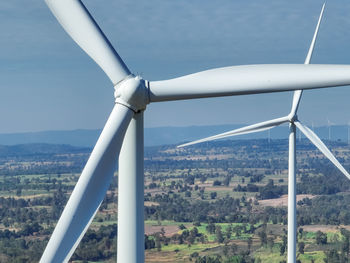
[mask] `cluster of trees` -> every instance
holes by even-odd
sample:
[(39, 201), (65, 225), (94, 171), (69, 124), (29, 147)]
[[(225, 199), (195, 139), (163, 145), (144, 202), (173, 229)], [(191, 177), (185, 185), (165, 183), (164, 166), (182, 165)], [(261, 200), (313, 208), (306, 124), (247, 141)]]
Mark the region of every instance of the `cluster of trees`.
[(256, 192), (258, 193), (257, 197), (260, 199), (268, 199), (279, 198), (281, 195), (286, 194), (288, 190), (286, 185), (275, 185), (273, 180), (271, 179), (270, 178), (267, 184), (263, 186), (259, 186), (255, 184), (249, 183), (245, 186), (241, 186), (239, 183), (238, 186), (233, 188), (233, 191), (244, 192)]
[(172, 193), (174, 194), (158, 194), (154, 196), (148, 197), (148, 200), (158, 203), (156, 205), (145, 207), (145, 218), (155, 220), (173, 220), (179, 222), (243, 222), (241, 223), (259, 220), (260, 215), (249, 213), (252, 209), (252, 201), (244, 198), (238, 199), (240, 198), (225, 197), (211, 202), (203, 200), (190, 201), (182, 197), (178, 194)]
[(299, 194), (329, 195), (330, 195), (346, 191), (350, 188), (350, 183), (349, 179), (342, 174), (328, 163), (324, 164), (320, 161), (319, 166), (315, 166), (317, 167), (315, 174), (302, 174), (301, 178), (301, 182), (297, 184), (297, 190)]
[[(31, 223), (45, 224), (49, 225), (56, 222), (64, 207), (67, 201), (67, 196), (60, 187), (52, 196), (43, 197), (39, 198), (27, 199), (3, 198), (0, 198), (0, 217), (2, 218), (1, 223), (6, 227), (16, 224), (22, 224), (25, 226)], [(43, 206), (50, 207), (50, 209), (44, 208), (36, 209), (35, 206)]]
[(103, 225), (97, 230), (93, 230), (89, 229), (83, 238), (77, 249), (73, 255), (71, 260), (94, 261), (104, 260), (116, 257), (117, 247), (117, 224), (105, 226)]
[(350, 195), (328, 195), (326, 196), (321, 196), (311, 199), (306, 199), (300, 203), (301, 205), (298, 209), (298, 225), (321, 224), (338, 225), (342, 224), (346, 225), (350, 224)]
[[(259, 213), (251, 213), (253, 205), (251, 199), (226, 197), (219, 199), (213, 199), (216, 201), (204, 200), (190, 201), (174, 193), (172, 194), (164, 194), (147, 197), (147, 200), (158, 203), (156, 205), (145, 208), (145, 218), (155, 220), (173, 220), (179, 222), (237, 222), (241, 223), (256, 222), (271, 222), (275, 224), (287, 224), (287, 207), (257, 207)], [(322, 196), (311, 199), (306, 199), (299, 203), (298, 213), (297, 217), (299, 225), (320, 224), (329, 224), (333, 225), (346, 224), (350, 224), (350, 195), (333, 195), (329, 196)]]
[[(43, 230), (41, 226), (37, 223), (24, 225), (24, 229), (16, 232), (7, 230), (0, 232), (0, 262), (38, 262), (45, 247), (48, 241), (48, 237), (43, 240), (39, 239), (27, 238), (33, 235), (40, 236), (49, 236), (53, 230), (53, 228), (48, 231)], [(94, 261), (108, 259), (116, 257), (117, 231), (117, 226), (115, 223), (114, 225), (102, 226), (97, 230), (93, 230), (89, 229), (85, 235), (77, 249), (73, 255), (71, 260)]]
[[(350, 261), (349, 253), (350, 251), (350, 231), (347, 230), (343, 228), (341, 228), (341, 236), (339, 237), (335, 236), (333, 242), (325, 252), (326, 258), (324, 259), (325, 263), (334, 263), (332, 262), (346, 263)], [(317, 235), (319, 237), (318, 242), (320, 244), (326, 244), (328, 240), (321, 236), (323, 233), (318, 232)]]
[(262, 187), (259, 188), (259, 198), (262, 199), (270, 199), (277, 198), (284, 194), (287, 194), (288, 190), (287, 186), (285, 185), (279, 186), (281, 185), (274, 185), (274, 182), (271, 178), (266, 185)]
[[(192, 253), (190, 259), (196, 262), (213, 262), (226, 263), (233, 262), (244, 263), (255, 262), (254, 259), (251, 255), (252, 238), (250, 237), (246, 238), (247, 246), (247, 250), (239, 250), (237, 245), (229, 242), (232, 236), (239, 237), (243, 234), (253, 234), (256, 229), (253, 225), (244, 224), (234, 226), (230, 225), (223, 230), (221, 226), (211, 222), (206, 227), (207, 234), (215, 235), (216, 242), (224, 244), (219, 249), (222, 253), (216, 255), (206, 256), (200, 256), (198, 252)], [(175, 234), (170, 237), (166, 237), (163, 227), (160, 232), (155, 233), (150, 236), (145, 235), (145, 249), (156, 249), (161, 252), (163, 246), (167, 246), (170, 244), (186, 244), (190, 246), (196, 243), (208, 243), (208, 236), (203, 233), (199, 233), (197, 226), (201, 226), (197, 221), (191, 229), (187, 229), (183, 224), (179, 225), (179, 229), (182, 230), (180, 234)]]
[(8, 176), (32, 174), (50, 174), (80, 172), (84, 166), (91, 151), (91, 148), (76, 147), (68, 145), (41, 144), (37, 143), (35, 144), (28, 144), (9, 146), (0, 145), (0, 165), (1, 163), (0, 175)]

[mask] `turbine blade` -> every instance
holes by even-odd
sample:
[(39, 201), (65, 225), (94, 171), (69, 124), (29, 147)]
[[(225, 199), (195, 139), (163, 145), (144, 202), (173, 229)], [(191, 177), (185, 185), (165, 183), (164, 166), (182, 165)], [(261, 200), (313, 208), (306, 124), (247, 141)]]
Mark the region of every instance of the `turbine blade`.
[(123, 139), (127, 128), (134, 112), (122, 105), (116, 104), (96, 144), (84, 169), (78, 181), (60, 218), (40, 261), (41, 263), (54, 262), (68, 262), (91, 222), (99, 207), (104, 197), (114, 173)]
[(114, 49), (109, 41), (80, 0), (45, 0), (48, 6), (59, 22), (64, 29), (83, 50), (101, 67), (114, 84), (116, 84), (130, 74), (130, 72), (127, 67)]
[(173, 79), (160, 81), (153, 81), (149, 83), (150, 93), (150, 101), (153, 102), (211, 97), (226, 96), (275, 92), (305, 89), (310, 89), (340, 86), (345, 86), (350, 84), (350, 65), (297, 65), (259, 65), (237, 66), (213, 69)]
[(209, 141), (220, 139), (222, 139), (228, 137), (246, 134), (258, 132), (270, 129), (277, 126), (281, 124), (289, 121), (288, 117), (282, 117), (280, 118), (279, 118), (263, 122), (251, 125), (237, 129), (223, 133), (205, 138), (191, 142), (187, 143), (177, 146), (179, 148), (204, 142)]
[(293, 122), (307, 138), (324, 154), (348, 179), (350, 179), (350, 175), (345, 169), (339, 162), (327, 147), (315, 133), (310, 129), (298, 121)]
[[(322, 20), (325, 7), (325, 2), (322, 7), (320, 15), (318, 21), (313, 37), (307, 56), (305, 60), (304, 64), (310, 64), (311, 59), (313, 54), (314, 49), (318, 34), (320, 26)], [(294, 92), (292, 107), (291, 114), (294, 116), (296, 113), (298, 109), (303, 91), (302, 90), (298, 90)]]
[(291, 114), (293, 117), (296, 113), (298, 109), (300, 102), (303, 91), (304, 90), (296, 90), (295, 92), (294, 90), (293, 99), (291, 113)]
[(324, 3), (321, 10), (316, 28), (314, 34), (309, 50), (306, 58), (304, 64), (309, 64), (311, 60), (313, 54), (314, 48), (317, 38), (319, 30), (320, 25), (322, 20), (325, 7), (325, 3)]

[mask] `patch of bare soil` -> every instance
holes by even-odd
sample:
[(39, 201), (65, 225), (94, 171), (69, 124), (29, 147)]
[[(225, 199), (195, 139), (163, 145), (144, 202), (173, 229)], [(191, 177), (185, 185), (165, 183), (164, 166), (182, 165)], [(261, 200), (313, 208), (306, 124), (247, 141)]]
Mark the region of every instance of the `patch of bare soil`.
[[(161, 232), (163, 227), (165, 232), (165, 236), (167, 236), (169, 237), (179, 232), (180, 230), (177, 225), (164, 226), (160, 225), (145, 225), (145, 234), (149, 235), (152, 234), (159, 232)], [(186, 228), (190, 227), (193, 225), (191, 224), (185, 224)]]
[[(259, 200), (259, 205), (266, 206), (278, 207), (281, 206), (288, 206), (288, 195), (284, 195), (279, 198), (262, 200)], [(313, 195), (305, 194), (300, 194), (302, 195), (297, 195), (296, 200), (297, 198), (297, 202), (305, 198), (307, 198), (311, 199), (317, 196)]]
[(302, 226), (303, 230), (309, 232), (315, 232), (319, 231), (324, 232), (336, 232), (340, 230), (342, 228), (346, 228), (344, 229), (350, 230), (350, 226), (348, 225), (341, 225), (337, 226), (333, 225), (304, 225), (306, 226)]
[(145, 253), (145, 262), (148, 263), (169, 263), (180, 262), (184, 262), (184, 260), (178, 261), (179, 260), (174, 260), (176, 257), (176, 253), (174, 252), (167, 252), (161, 251), (156, 253), (152, 252), (150, 252), (146, 250)]
[(144, 191), (147, 195), (147, 193), (151, 193), (152, 195), (155, 194), (161, 194), (166, 193), (166, 192), (158, 188), (154, 188), (156, 189), (145, 189)]
[(21, 196), (13, 195), (5, 195), (1, 197), (7, 198), (22, 199), (30, 199), (42, 197), (50, 196), (49, 192), (48, 194), (41, 194), (25, 195)]
[(144, 206), (148, 207), (155, 206), (159, 206), (159, 203), (157, 202), (145, 201), (144, 204)]
[(211, 187), (207, 187), (206, 190), (209, 191), (232, 191), (232, 187), (220, 186), (222, 187), (213, 186)]
[(171, 236), (177, 233), (179, 230), (178, 226), (161, 226), (163, 225), (157, 226), (149, 225), (145, 225), (145, 234), (149, 235), (152, 234), (159, 232), (161, 232), (163, 227), (165, 232), (165, 236)]

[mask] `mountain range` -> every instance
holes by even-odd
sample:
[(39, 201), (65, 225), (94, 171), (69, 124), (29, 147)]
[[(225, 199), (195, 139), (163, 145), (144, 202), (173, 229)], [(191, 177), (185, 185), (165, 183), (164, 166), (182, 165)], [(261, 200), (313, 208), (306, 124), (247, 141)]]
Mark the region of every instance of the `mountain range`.
[[(101, 131), (100, 129), (89, 130), (85, 129), (80, 129), (76, 130), (48, 131), (17, 133), (6, 133), (0, 134), (0, 145), (12, 145), (33, 143), (66, 144), (82, 147), (92, 147), (96, 142)], [(244, 126), (239, 124), (230, 124), (226, 125), (197, 126), (177, 127), (163, 127), (145, 128), (145, 146), (154, 146), (168, 144), (179, 144), (184, 142), (198, 139), (234, 129)], [(342, 141), (348, 141), (349, 131), (349, 126), (345, 125), (335, 125), (330, 127), (324, 126), (314, 128), (314, 130), (321, 138), (326, 140), (328, 139)], [(250, 134), (241, 136), (233, 137), (233, 139), (259, 139), (263, 138), (280, 139), (284, 139), (288, 137), (288, 126), (284, 125), (264, 132)], [(296, 135), (299, 139), (299, 134)]]
[[(0, 145), (12, 145), (32, 143), (67, 144), (82, 147), (92, 147), (96, 142), (101, 130), (97, 129), (93, 130), (81, 130), (49, 131), (17, 133), (4, 133), (0, 134)], [(234, 129), (244, 126), (240, 124), (228, 124), (226, 125), (195, 126), (179, 127), (165, 127), (145, 128), (145, 146), (154, 146), (168, 144), (177, 144), (198, 139)], [(314, 130), (321, 138), (326, 140), (329, 139), (329, 129), (330, 131), (330, 140), (348, 141), (349, 126), (345, 125), (335, 125), (330, 127), (324, 126), (314, 128)], [(288, 137), (288, 126), (284, 125), (264, 132), (248, 134), (247, 135), (232, 137), (236, 140), (243, 139), (259, 139), (263, 138), (280, 139), (284, 139)], [(299, 134), (296, 135), (299, 139)]]

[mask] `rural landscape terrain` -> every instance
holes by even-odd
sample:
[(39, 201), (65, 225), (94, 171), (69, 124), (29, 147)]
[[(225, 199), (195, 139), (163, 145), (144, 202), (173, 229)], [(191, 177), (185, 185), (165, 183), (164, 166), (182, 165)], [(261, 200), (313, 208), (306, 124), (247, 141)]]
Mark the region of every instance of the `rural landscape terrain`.
[[(288, 143), (286, 139), (251, 139), (247, 140), (231, 140), (200, 144), (196, 146), (178, 149), (175, 145), (145, 147), (145, 248), (146, 262), (232, 262), (236, 263), (251, 262), (286, 262), (287, 248), (287, 219)], [(91, 148), (49, 144), (24, 144), (0, 147), (0, 262), (38, 262), (58, 219), (91, 152)], [(298, 262), (350, 262), (350, 181), (344, 176), (312, 145), (305, 139), (297, 140), (297, 209), (298, 233), (297, 258)], [(72, 257), (71, 262), (116, 262), (118, 177), (117, 172), (95, 219)], [(350, 145), (339, 141), (326, 141), (327, 145), (346, 169), (350, 168)]]

